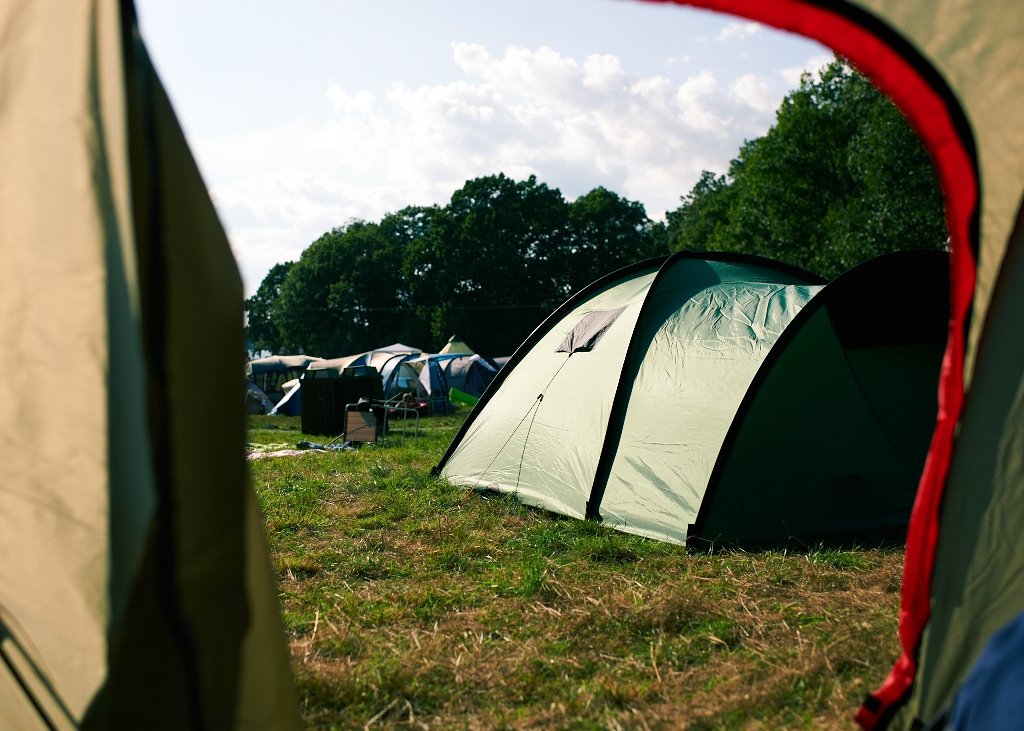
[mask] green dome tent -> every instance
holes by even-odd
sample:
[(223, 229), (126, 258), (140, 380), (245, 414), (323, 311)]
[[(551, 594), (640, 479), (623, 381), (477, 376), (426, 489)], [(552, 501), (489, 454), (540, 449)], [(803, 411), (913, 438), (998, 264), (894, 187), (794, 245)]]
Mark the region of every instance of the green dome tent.
[(455, 483), (516, 493), (525, 502), (574, 517), (600, 519), (625, 531), (668, 541), (771, 541), (790, 537), (849, 534), (906, 524), (936, 415), (935, 395), (947, 312), (946, 255), (940, 252), (899, 252), (859, 266), (826, 286), (814, 275), (767, 259), (728, 254), (685, 252), (623, 268), (586, 288), (560, 308), (527, 340), (492, 384), (436, 469)]

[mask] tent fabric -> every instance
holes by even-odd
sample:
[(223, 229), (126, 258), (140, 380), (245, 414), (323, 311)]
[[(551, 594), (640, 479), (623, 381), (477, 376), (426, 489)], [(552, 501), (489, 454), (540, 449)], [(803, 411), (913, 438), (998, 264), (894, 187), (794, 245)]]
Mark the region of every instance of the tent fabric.
[(800, 536), (847, 536), (905, 526), (923, 468), (937, 411), (936, 394), (945, 336), (944, 322), (948, 308), (948, 255), (937, 251), (910, 251), (882, 256), (855, 267), (832, 282), (803, 309), (786, 330), (760, 368), (737, 411), (710, 479), (702, 510), (689, 532), (691, 545), (705, 549), (709, 541), (769, 540), (788, 533)]
[(437, 394), (447, 394), (449, 389), (445, 373), (442, 367), (442, 363), (448, 356), (426, 355), (409, 361), (410, 365), (419, 369), (419, 379), (426, 393), (432, 395)]
[(439, 354), (474, 354), (474, 351), (457, 335), (453, 335), (446, 344), (439, 352)]
[(993, 728), (1011, 730), (1024, 728), (1024, 658), (1024, 613), (1020, 613), (1004, 627), (991, 636), (956, 696), (950, 713), (948, 731), (988, 731)]
[(440, 362), (448, 387), (457, 389), (475, 398), (479, 398), (493, 379), (498, 371), (479, 355), (461, 355)]
[(412, 346), (405, 345), (401, 343), (396, 343), (391, 345), (375, 349), (375, 352), (400, 353), (413, 354), (418, 354), (424, 352), (420, 349)]
[[(733, 338), (738, 351), (751, 351), (751, 343), (773, 327), (780, 332), (779, 318), (790, 319), (817, 289), (813, 275), (795, 275), (759, 258), (723, 257), (718, 261), (680, 254), (624, 269), (588, 287), (552, 315), (504, 367), (438, 467), (454, 482), (468, 485), (496, 483), (500, 490), (517, 493), (527, 503), (579, 518), (595, 514), (603, 477), (598, 475), (601, 460), (619, 453), (617, 440), (624, 438), (623, 461), (614, 472), (619, 481), (608, 493), (609, 504), (617, 504), (619, 483), (628, 491), (632, 486), (621, 470), (642, 463), (631, 443), (632, 426), (609, 428), (609, 421), (619, 418), (640, 430), (665, 427), (650, 411), (628, 409), (633, 391), (666, 391), (653, 398), (672, 398), (674, 389), (657, 389), (655, 370), (679, 361), (678, 344), (689, 335), (695, 367), (702, 352), (714, 361), (709, 370), (729, 363), (719, 355), (734, 349), (715, 347)], [(648, 515), (621, 520), (616, 527), (667, 540), (685, 541), (686, 522), (678, 511), (687, 509), (675, 494), (667, 497), (677, 530), (667, 530), (657, 516), (665, 506), (652, 507)], [(558, 351), (566, 336), (593, 312), (620, 311), (592, 352), (569, 353)], [(724, 291), (745, 287), (751, 295), (739, 306)], [(745, 333), (736, 339), (728, 324), (720, 334), (714, 323), (723, 320)], [(721, 305), (705, 318), (701, 308), (718, 297)], [(683, 470), (700, 470), (699, 458), (682, 465)], [(700, 430), (713, 440), (714, 427), (706, 422)], [(728, 426), (727, 419), (718, 429), (720, 439)], [(650, 370), (644, 370), (644, 359), (650, 353)], [(623, 414), (612, 414), (617, 403)], [(679, 309), (691, 305), (686, 315)]]
[(407, 363), (419, 355), (417, 351), (381, 349), (335, 359), (318, 361), (310, 364), (309, 370), (312, 377), (339, 377), (345, 368), (360, 366), (371, 366), (382, 376), (385, 400), (402, 391), (411, 391), (418, 396), (423, 396), (428, 392), (420, 383), (420, 375)]
[[(41, 1), (0, 6), (0, 156), (0, 277), (4, 278), (0, 342), (7, 353), (58, 349), (79, 364), (71, 374), (27, 366), (7, 379), (0, 445), (6, 471), (0, 497), (0, 632), (3, 636), (0, 670), (0, 720), (9, 728), (296, 728), (300, 727), (268, 552), (244, 460), (242, 290), (236, 264), (175, 117), (136, 30), (131, 3)], [(194, 378), (195, 350), (205, 353), (203, 378)], [(189, 415), (196, 401), (209, 407), (200, 423)]]
[(320, 358), (303, 355), (294, 355), (292, 356), (271, 356), (252, 360), (246, 363), (245, 373), (247, 376), (267, 372), (295, 369), (304, 370), (312, 363), (324, 360)]
[(558, 346), (557, 352), (573, 353), (578, 352), (588, 352), (594, 349), (603, 336), (622, 312), (623, 308), (607, 311), (596, 311), (588, 313), (566, 336), (562, 343)]
[[(984, 421), (998, 411), (978, 408), (970, 424), (964, 407), (966, 390), (973, 394), (983, 359), (990, 358), (1001, 375), (1013, 381), (1011, 361), (1001, 361), (1002, 344), (987, 336), (1001, 289), (1012, 301), (1014, 284), (1006, 284), (1006, 265), (1017, 239), (1015, 226), (1024, 193), (1024, 132), (1019, 123), (1024, 111), (1024, 16), (1013, 0), (902, 0), (896, 3), (885, 0), (694, 0), (685, 3), (731, 13), (816, 39), (847, 58), (899, 106), (933, 157), (944, 194), (951, 255), (951, 315), (939, 393), (939, 416), (908, 531), (900, 615), (901, 654), (882, 687), (870, 695), (856, 717), (864, 728), (906, 728), (925, 721), (952, 688), (948, 680), (937, 682), (918, 673), (919, 663), (929, 664), (926, 654), (943, 647), (975, 657), (992, 628), (964, 634), (940, 632), (929, 621), (933, 608), (954, 610), (953, 598), (932, 586), (950, 569), (940, 567), (937, 548), (947, 529), (971, 534), (971, 520), (964, 527), (945, 507), (944, 493), (957, 487), (955, 462), (983, 460), (980, 442), (964, 449), (971, 430), (988, 430), (998, 443), (1010, 437), (1011, 423)], [(985, 464), (984, 474), (997, 476), (983, 486), (974, 481), (974, 500), (986, 504), (1016, 476), (1006, 464), (996, 470)], [(961, 663), (951, 674), (960, 677), (970, 663)], [(972, 609), (960, 612), (969, 624)], [(951, 518), (940, 523), (940, 510)], [(974, 557), (981, 563), (986, 551)]]
[(284, 396), (268, 413), (272, 416), (277, 415), (292, 416), (301, 415), (301, 399), (300, 395), (301, 379), (294, 379), (281, 385), (284, 392)]
[[(624, 531), (676, 543), (749, 543), (801, 537), (852, 535), (906, 525), (938, 408), (935, 398), (948, 302), (947, 255), (935, 251), (894, 253), (859, 266), (823, 288), (815, 276), (756, 257), (683, 253), (615, 274), (548, 320), (499, 374), (437, 468), (455, 483), (514, 492), (527, 503), (572, 516), (596, 518)], [(595, 322), (604, 335), (592, 351), (567, 352), (559, 347), (570, 333)], [(604, 326), (609, 310), (621, 313), (609, 327)]]

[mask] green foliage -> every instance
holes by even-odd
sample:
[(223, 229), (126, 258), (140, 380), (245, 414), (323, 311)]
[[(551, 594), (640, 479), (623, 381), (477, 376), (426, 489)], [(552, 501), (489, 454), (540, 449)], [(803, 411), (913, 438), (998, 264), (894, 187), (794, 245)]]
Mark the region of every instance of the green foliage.
[(436, 350), (456, 332), (480, 352), (491, 355), (510, 355), (547, 314), (585, 285), (629, 263), (680, 250), (740, 251), (785, 261), (832, 278), (864, 260), (898, 249), (943, 248), (946, 237), (941, 195), (931, 161), (900, 112), (863, 77), (838, 60), (823, 70), (820, 80), (805, 74), (798, 89), (786, 97), (768, 134), (745, 143), (725, 176), (705, 171), (677, 209), (666, 214), (666, 223), (652, 224), (642, 205), (599, 187), (570, 203), (534, 176), (518, 183), (502, 174), (469, 180), (444, 207), (410, 207), (388, 215), (377, 223), (354, 220), (319, 237), (294, 264), (277, 265), (248, 303), (250, 340), (257, 349), (299, 351), (326, 357), (353, 354), (398, 341)]
[(287, 345), (293, 350), (330, 357), (360, 352), (397, 341), (420, 342), (426, 331), (415, 318), (409, 317), (412, 310), (409, 290), (403, 267), (409, 246), (428, 235), (438, 208), (409, 207), (373, 223), (356, 220), (325, 234), (307, 248), (291, 269), (272, 308), (272, 318)]
[(805, 73), (799, 89), (787, 96), (778, 112), (776, 123), (765, 136), (745, 143), (737, 159), (733, 160), (727, 177), (705, 172), (676, 211), (668, 213), (667, 237), (671, 249), (740, 251), (785, 261), (831, 278), (867, 259), (894, 250), (943, 247), (947, 237), (940, 189), (930, 158), (900, 112), (862, 76), (838, 59), (824, 70), (819, 81)]
[(274, 265), (266, 276), (255, 294), (244, 302), (247, 318), (246, 337), (255, 353), (265, 349), (275, 354), (285, 352), (286, 346), (279, 329), (273, 318), (273, 306), (280, 294), (282, 285), (293, 266), (292, 261)]
[(559, 264), (570, 239), (567, 205), (558, 190), (537, 182), (534, 176), (519, 183), (502, 175), (469, 180), (440, 212), (430, 233), (411, 248), (405, 268), (420, 315), (429, 318), (433, 345), (440, 346), (455, 332), (480, 351), (496, 354), (511, 353), (530, 331), (523, 332), (523, 321), (534, 325), (566, 297)]
[(646, 256), (645, 244), (651, 224), (642, 206), (599, 187), (570, 205), (560, 193), (531, 177), (519, 183), (501, 174), (467, 181), (444, 208), (411, 207), (384, 217), (378, 224), (355, 220), (320, 237), (288, 269), (274, 268), (251, 301), (250, 319), (263, 347), (276, 352), (286, 349), (330, 357), (356, 353), (398, 341), (439, 349), (456, 332), (483, 354), (511, 354), (540, 321), (569, 296), (600, 276)]

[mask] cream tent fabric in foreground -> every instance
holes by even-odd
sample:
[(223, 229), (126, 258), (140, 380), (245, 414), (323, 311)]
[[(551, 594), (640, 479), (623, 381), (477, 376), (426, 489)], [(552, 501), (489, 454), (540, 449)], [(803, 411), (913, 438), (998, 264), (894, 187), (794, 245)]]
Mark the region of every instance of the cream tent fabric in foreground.
[[(275, 589), (260, 517), (242, 456), (244, 442), (241, 283), (224, 234), (174, 116), (137, 33), (131, 4), (109, 0), (14, 0), (0, 4), (0, 350), (7, 355), (51, 353), (76, 364), (73, 370), (26, 366), (10, 372), (0, 387), (0, 614), (0, 727), (7, 729), (293, 729), (299, 726)], [(209, 407), (203, 420), (192, 419), (187, 404), (197, 398)], [(203, 378), (196, 379), (192, 365), (195, 351), (204, 352)]]

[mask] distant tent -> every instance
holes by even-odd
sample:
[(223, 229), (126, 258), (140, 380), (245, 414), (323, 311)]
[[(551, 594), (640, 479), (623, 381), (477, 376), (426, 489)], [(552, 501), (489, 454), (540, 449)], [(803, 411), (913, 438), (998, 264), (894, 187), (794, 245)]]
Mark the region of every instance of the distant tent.
[(437, 468), (454, 483), (517, 493), (525, 502), (575, 517), (600, 519), (622, 530), (672, 542), (762, 542), (789, 538), (855, 534), (906, 525), (936, 414), (935, 396), (948, 302), (947, 260), (942, 252), (901, 252), (880, 257), (853, 269), (826, 286), (814, 275), (755, 256), (683, 253), (634, 265), (595, 282), (562, 306), (537, 329), (498, 374)]
[(426, 392), (432, 396), (437, 395), (446, 395), (449, 388), (447, 378), (443, 367), (446, 361), (462, 356), (455, 354), (429, 354), (408, 360), (409, 365), (418, 371), (420, 382)]
[(301, 379), (294, 379), (285, 383), (281, 387), (284, 395), (269, 413), (269, 415), (296, 416), (301, 415), (301, 399), (300, 395)]
[(0, 12), (0, 246), (3, 310), (0, 350), (7, 355), (51, 349), (75, 367), (55, 368), (47, 360), (23, 363), (7, 374), (0, 442), (4, 473), (0, 499), (0, 722), (4, 729), (298, 729), (300, 725), (286, 644), (260, 511), (244, 459), (243, 288), (227, 239), (136, 25), (132, 2), (36, 0), (28, 4), (4, 3)]
[(399, 343), (396, 343), (391, 345), (375, 349), (371, 352), (403, 353), (419, 354), (423, 351), (421, 349)]
[(246, 363), (245, 370), (246, 377), (258, 385), (274, 403), (280, 402), (285, 395), (283, 384), (299, 378), (306, 369), (310, 363), (321, 361), (321, 358), (303, 355), (292, 355), (290, 356), (271, 356), (253, 360)]
[(464, 393), (476, 398), (480, 397), (499, 371), (485, 359), (478, 355), (472, 355), (455, 357), (441, 362), (441, 366), (444, 372), (448, 388), (455, 388)]
[(474, 351), (467, 345), (465, 341), (457, 335), (452, 335), (446, 345), (438, 352), (441, 354), (474, 354)]
[(389, 351), (383, 349), (335, 359), (321, 360), (309, 365), (307, 378), (339, 377), (345, 369), (361, 366), (371, 366), (382, 376), (385, 399), (390, 399), (401, 393), (412, 393), (418, 397), (426, 397), (426, 391), (420, 382), (420, 375), (408, 362), (417, 356), (407, 351)]
[(253, 381), (246, 379), (246, 395), (245, 400), (247, 414), (263, 414), (271, 412), (275, 407), (274, 403), (267, 396), (260, 387), (256, 385)]

